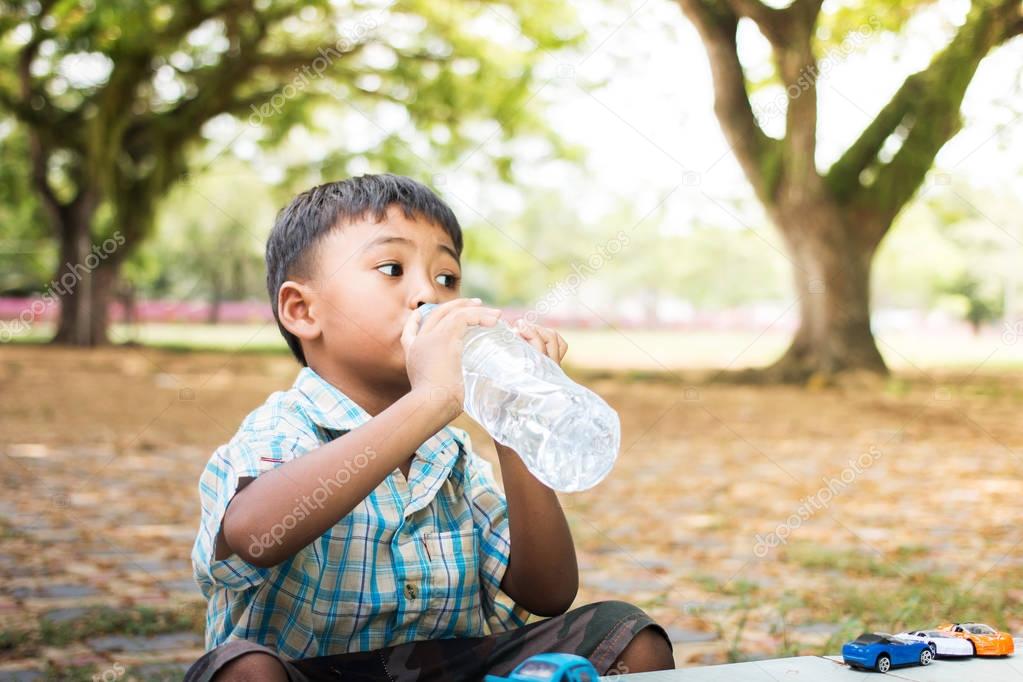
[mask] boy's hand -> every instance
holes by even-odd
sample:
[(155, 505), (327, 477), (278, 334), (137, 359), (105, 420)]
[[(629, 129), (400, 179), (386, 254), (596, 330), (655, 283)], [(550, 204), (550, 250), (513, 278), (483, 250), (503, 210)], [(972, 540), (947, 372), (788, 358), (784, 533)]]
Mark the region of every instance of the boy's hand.
[(464, 400), (464, 389), (461, 358), (464, 334), (469, 326), (478, 325), (489, 327), (495, 325), (500, 317), (501, 310), (480, 305), (480, 299), (459, 298), (438, 305), (428, 316), (419, 329), (420, 313), (418, 309), (409, 313), (401, 337), (401, 342), (406, 354), (406, 368), (412, 390), (425, 389), (430, 396), (449, 401), (453, 419), (461, 413)]
[(529, 323), (520, 318), (515, 326), (516, 331), (527, 341), (542, 354), (550, 358), (560, 365), (562, 359), (567, 352), (568, 344), (559, 333), (552, 329)]

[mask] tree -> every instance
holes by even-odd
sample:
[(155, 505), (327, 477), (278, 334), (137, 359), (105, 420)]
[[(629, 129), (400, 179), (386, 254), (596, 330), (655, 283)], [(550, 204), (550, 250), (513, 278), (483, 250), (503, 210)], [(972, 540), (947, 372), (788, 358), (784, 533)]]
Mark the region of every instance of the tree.
[[(519, 0), (504, 3), (503, 21), (517, 23), (519, 31), (504, 41), (481, 35), (478, 24), (497, 21), (486, 4), (432, 3), (427, 0), (407, 0), (393, 5), (355, 0), (33, 0), (29, 2), (0, 0), (0, 110), (15, 120), (27, 135), (32, 184), (59, 248), (57, 276), (62, 307), (55, 341), (88, 347), (107, 341), (107, 307), (122, 263), (152, 231), (157, 203), (187, 173), (204, 138), (203, 125), (217, 117), (230, 115), (264, 131), (267, 143), (279, 140), (295, 125), (314, 126), (314, 105), (353, 108), (373, 120), (380, 106), (401, 107), (414, 128), (435, 133), (439, 158), (449, 158), (479, 143), (467, 124), (494, 118), (506, 138), (537, 127), (533, 65), (537, 54), (576, 43), (572, 17), (561, 4)], [(361, 151), (369, 158), (380, 158), (400, 145), (397, 133), (375, 149)], [(353, 149), (359, 142), (334, 134)]]
[[(206, 173), (191, 175), (192, 181), (202, 187), (201, 193), (193, 191), (191, 185), (183, 183), (173, 188), (163, 200), (152, 236), (125, 262), (123, 276), (142, 297), (181, 300), (206, 299), (210, 305), (208, 323), (214, 324), (220, 321), (221, 304), (225, 301), (265, 300), (266, 290), (263, 248), (277, 208), (286, 198), (267, 193), (265, 183), (251, 166), (236, 159), (221, 157)], [(206, 196), (217, 197), (216, 209), (207, 201)]]
[[(847, 370), (887, 371), (870, 329), (870, 273), (874, 253), (897, 215), (920, 187), (939, 150), (961, 127), (960, 103), (981, 61), (991, 50), (1023, 32), (1023, 4), (1018, 0), (973, 0), (967, 18), (946, 47), (935, 55), (926, 69), (910, 75), (859, 137), (825, 173), (818, 170), (815, 161), (817, 121), (816, 81), (820, 71), (814, 44), (823, 0), (795, 0), (783, 8), (770, 7), (759, 0), (678, 0), (682, 10), (698, 31), (707, 51), (715, 87), (715, 113), (732, 150), (768, 215), (782, 233), (794, 271), (802, 321), (786, 353), (766, 373), (781, 380), (802, 380), (814, 373), (828, 375)], [(751, 19), (771, 46), (775, 71), (787, 94), (784, 138), (767, 136), (753, 112), (748, 84), (737, 53), (737, 29), (741, 19)], [(888, 28), (899, 23), (917, 2), (885, 1), (872, 3), (878, 25)], [(889, 155), (891, 142), (897, 143), (897, 151)]]
[(3, 152), (4, 162), (0, 164), (0, 225), (4, 226), (0, 237), (0, 295), (26, 295), (37, 292), (48, 278), (52, 267), (46, 230), (42, 227), (45, 219), (38, 201), (33, 194), (29, 178), (28, 141), (22, 131), (12, 128), (5, 131), (0, 125), (0, 148)]

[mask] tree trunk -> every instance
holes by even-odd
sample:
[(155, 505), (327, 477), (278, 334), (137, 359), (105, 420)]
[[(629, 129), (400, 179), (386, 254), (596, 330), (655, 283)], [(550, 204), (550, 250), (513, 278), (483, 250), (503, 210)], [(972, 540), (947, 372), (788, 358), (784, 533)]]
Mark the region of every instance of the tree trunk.
[(224, 287), (223, 278), (219, 272), (213, 272), (211, 275), (211, 292), (207, 317), (207, 323), (215, 325), (219, 323), (220, 317), (221, 304), (224, 297)]
[(791, 345), (781, 358), (765, 370), (769, 378), (785, 381), (802, 382), (815, 375), (828, 377), (844, 371), (861, 370), (885, 374), (887, 368), (874, 340), (870, 323), (870, 272), (877, 241), (865, 235), (884, 233), (860, 224), (853, 224), (833, 207), (819, 204), (772, 212), (776, 223), (784, 235), (793, 266), (796, 292), (799, 297), (800, 323)]
[[(110, 342), (107, 333), (109, 305), (112, 299), (112, 290), (117, 277), (116, 267), (105, 265), (85, 275), (77, 286), (68, 289), (59, 296), (60, 304), (58, 327), (52, 342), (56, 344), (90, 347), (106, 345)], [(64, 275), (71, 270), (65, 268)]]
[(53, 290), (60, 302), (58, 324), (52, 343), (88, 347), (105, 345), (110, 342), (107, 335), (108, 311), (117, 277), (120, 258), (113, 254), (123, 241), (108, 239), (101, 245), (93, 245), (90, 227), (93, 215), (93, 210), (62, 210), (60, 229), (61, 237), (60, 260), (54, 277)]
[(136, 293), (134, 285), (128, 282), (121, 281), (117, 289), (119, 299), (123, 309), (123, 321), (125, 325), (133, 326), (137, 324), (137, 312)]

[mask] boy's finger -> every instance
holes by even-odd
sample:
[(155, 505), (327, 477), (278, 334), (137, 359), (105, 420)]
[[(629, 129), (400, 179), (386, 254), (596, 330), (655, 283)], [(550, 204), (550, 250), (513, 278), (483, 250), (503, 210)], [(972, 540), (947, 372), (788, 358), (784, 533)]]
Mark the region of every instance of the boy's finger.
[[(557, 340), (551, 336), (546, 342), (549, 357), (557, 361), (560, 357), (559, 349)], [(551, 334), (553, 335), (553, 331)]]
[(446, 323), (452, 325), (457, 328), (459, 334), (464, 333), (465, 328), (469, 326), (476, 325), (491, 326), (495, 324), (500, 317), (501, 313), (500, 309), (477, 306), (473, 306), (453, 311), (448, 317)]
[(539, 351), (541, 355), (548, 356), (548, 351), (546, 346), (542, 339), (539, 335), (535, 335), (529, 339), (529, 343)]
[(414, 340), (418, 332), (419, 321), (421, 312), (418, 308), (410, 312), (403, 327), (402, 333), (400, 339), (403, 348), (407, 350)]
[(554, 359), (558, 359), (558, 345), (556, 340), (554, 337), (555, 332), (545, 327), (536, 327), (537, 333), (546, 348), (545, 354)]
[(423, 332), (428, 330), (436, 326), (453, 311), (466, 306), (478, 306), (482, 301), (477, 298), (459, 298), (439, 304), (428, 316), (418, 331)]
[(546, 346), (542, 338), (538, 333), (536, 328), (527, 324), (523, 328), (523, 336), (526, 341), (539, 352), (543, 355), (547, 355), (547, 351)]

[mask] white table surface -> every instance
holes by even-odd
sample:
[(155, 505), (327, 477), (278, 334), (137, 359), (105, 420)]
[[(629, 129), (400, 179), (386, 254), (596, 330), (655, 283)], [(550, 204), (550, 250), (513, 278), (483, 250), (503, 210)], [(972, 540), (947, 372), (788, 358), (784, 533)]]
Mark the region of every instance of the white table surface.
[(842, 662), (841, 656), (810, 656), (774, 659), (722, 665), (687, 668), (676, 670), (601, 677), (600, 680), (627, 682), (776, 682), (794, 680), (813, 682), (892, 680), (910, 680), (916, 682), (1023, 682), (1023, 639), (1016, 638), (1017, 655), (989, 658), (976, 657), (960, 659), (938, 659), (928, 666), (910, 666), (893, 668), (887, 675), (851, 669)]

